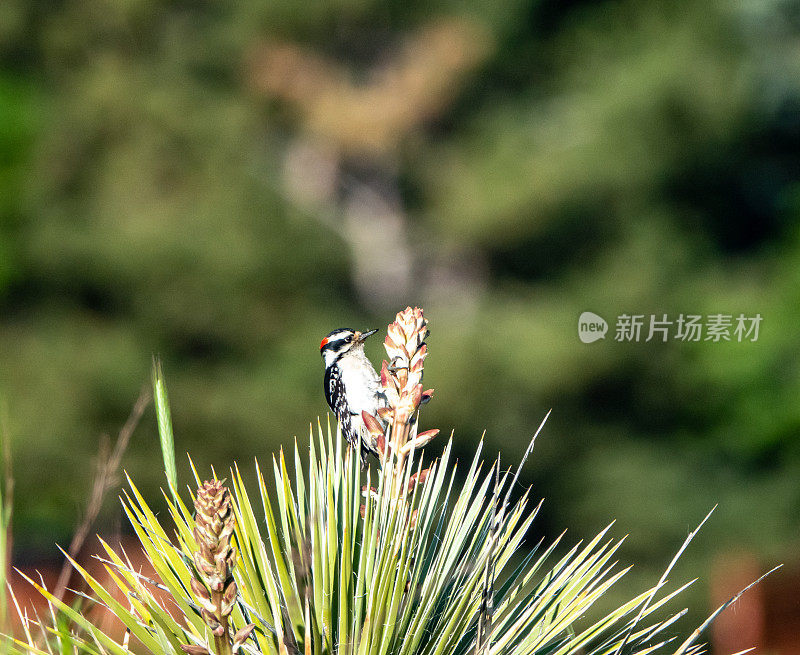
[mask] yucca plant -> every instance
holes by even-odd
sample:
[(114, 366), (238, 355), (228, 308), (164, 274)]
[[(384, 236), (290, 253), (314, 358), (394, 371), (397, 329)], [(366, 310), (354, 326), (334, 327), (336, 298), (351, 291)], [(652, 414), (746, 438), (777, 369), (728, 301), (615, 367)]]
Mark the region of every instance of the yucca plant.
[(83, 602), (103, 606), (125, 624), (126, 636), (117, 639), (103, 631), (94, 615), (57, 599), (42, 584), (29, 580), (51, 602), (49, 618), (22, 616), (24, 632), (10, 647), (11, 653), (82, 653), (122, 655), (132, 652), (207, 655), (274, 653), (280, 655), (527, 655), (697, 653), (695, 642), (707, 622), (675, 648), (668, 631), (683, 611), (666, 611), (666, 604), (687, 585), (664, 594), (666, 577), (610, 613), (587, 619), (587, 614), (628, 569), (618, 569), (613, 559), (622, 541), (607, 538), (608, 528), (586, 544), (577, 544), (556, 559), (558, 541), (526, 549), (522, 543), (539, 507), (526, 493), (513, 499), (517, 477), (500, 470), (499, 458), (490, 466), (483, 465), (480, 445), (459, 486), (449, 442), (440, 458), (426, 466), (420, 449), (439, 431), (418, 432), (419, 408), (432, 394), (421, 386), (428, 325), (420, 309), (406, 309), (389, 328), (381, 381), (388, 403), (378, 416), (363, 416), (381, 460), (364, 468), (359, 457), (330, 426), (312, 429), (305, 459), (294, 442), (292, 474), (283, 449), (271, 462), (277, 493), (271, 495), (262, 468), (256, 464), (257, 502), (251, 498), (235, 465), (227, 478), (202, 482), (193, 467), (197, 490), (186, 504), (177, 492), (169, 415), (161, 372), (156, 368), (155, 393), (170, 494), (165, 494), (170, 526), (161, 521), (130, 480), (123, 507), (157, 576), (154, 580), (137, 573), (127, 556), (103, 542), (106, 577), (100, 580), (73, 561), (89, 588)]

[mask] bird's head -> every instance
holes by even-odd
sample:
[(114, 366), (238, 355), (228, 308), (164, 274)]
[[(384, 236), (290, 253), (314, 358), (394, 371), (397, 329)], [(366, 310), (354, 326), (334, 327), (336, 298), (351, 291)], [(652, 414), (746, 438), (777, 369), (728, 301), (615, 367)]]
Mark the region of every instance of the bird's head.
[(362, 332), (346, 328), (339, 328), (329, 333), (320, 343), (320, 352), (327, 367), (346, 353), (360, 349), (363, 349), (363, 343), (366, 338), (375, 333), (377, 329)]

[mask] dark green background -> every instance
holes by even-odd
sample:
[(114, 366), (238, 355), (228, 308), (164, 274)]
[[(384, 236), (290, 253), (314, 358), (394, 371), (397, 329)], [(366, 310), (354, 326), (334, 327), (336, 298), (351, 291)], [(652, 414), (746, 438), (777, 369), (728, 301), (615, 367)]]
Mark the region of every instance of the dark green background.
[[(741, 548), (768, 564), (795, 561), (800, 523), (800, 339), (800, 186), (800, 12), (794, 2), (535, 2), (326, 0), (315, 2), (100, 0), (4, 0), (0, 6), (0, 387), (9, 412), (16, 475), (15, 558), (54, 556), (54, 541), (67, 542), (86, 498), (100, 433), (116, 433), (148, 376), (152, 353), (162, 355), (172, 406), (181, 478), (188, 482), (187, 450), (203, 470), (266, 458), (325, 412), (318, 342), (335, 326), (384, 327), (405, 304), (424, 305), (432, 330), (426, 380), (437, 394), (422, 416), (425, 426), (454, 430), (457, 451), (467, 458), (485, 429), (488, 452), (502, 448), (505, 463), (515, 463), (546, 410), (554, 410), (524, 477), (546, 501), (538, 531), (550, 538), (568, 526), (574, 539), (591, 535), (616, 516), (618, 534), (631, 533), (623, 554), (653, 580), (687, 533), (714, 503), (721, 504), (679, 573), (706, 577), (716, 555)], [(306, 116), (314, 87), (294, 99), (265, 88), (259, 77), (265, 51), (286, 42), (355, 91), (375, 88), (412, 117), (378, 143), (364, 147), (344, 105), (329, 104), (333, 128), (315, 130)], [(618, 343), (612, 339), (617, 314), (762, 314), (761, 335), (756, 343)], [(395, 86), (375, 87), (381, 70), (403, 58), (404, 47), (422, 53), (419, 69), (445, 76), (427, 108)], [(123, 465), (154, 499), (163, 477), (152, 408), (136, 433)], [(391, 205), (404, 247), (383, 228), (368, 246), (358, 245), (357, 200)], [(472, 63), (456, 74), (424, 49), (430, 25), (449, 25), (457, 36), (449, 49)], [(589, 309), (612, 323), (607, 339), (586, 346), (577, 339), (577, 317)], [(111, 493), (98, 528), (111, 529), (120, 511)], [(314, 158), (339, 167), (331, 186)], [(382, 352), (377, 338), (367, 351), (378, 362)], [(398, 261), (409, 268), (407, 278), (394, 276)]]

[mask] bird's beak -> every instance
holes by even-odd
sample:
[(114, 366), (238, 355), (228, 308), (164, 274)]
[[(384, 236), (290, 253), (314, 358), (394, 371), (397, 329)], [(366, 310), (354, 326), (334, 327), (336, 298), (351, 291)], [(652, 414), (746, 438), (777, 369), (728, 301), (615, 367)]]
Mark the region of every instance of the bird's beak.
[(361, 342), (362, 342), (368, 337), (378, 331), (377, 329), (373, 329), (362, 333), (356, 332), (356, 341)]

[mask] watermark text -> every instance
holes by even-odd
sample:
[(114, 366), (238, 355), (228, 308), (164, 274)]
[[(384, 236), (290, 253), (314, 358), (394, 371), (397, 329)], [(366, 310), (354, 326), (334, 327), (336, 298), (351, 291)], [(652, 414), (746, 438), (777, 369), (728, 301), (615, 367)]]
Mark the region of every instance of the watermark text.
[[(614, 333), (614, 340), (618, 342), (649, 342), (653, 341), (665, 343), (671, 340), (690, 342), (754, 342), (758, 341), (762, 317), (759, 313), (752, 316), (717, 313), (704, 315), (698, 314), (625, 314), (616, 317)], [(608, 330), (608, 323), (599, 315), (587, 311), (580, 315), (578, 323), (578, 332), (580, 340), (585, 343), (591, 343), (600, 339), (604, 339)]]

